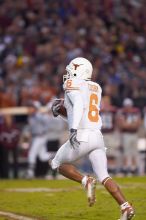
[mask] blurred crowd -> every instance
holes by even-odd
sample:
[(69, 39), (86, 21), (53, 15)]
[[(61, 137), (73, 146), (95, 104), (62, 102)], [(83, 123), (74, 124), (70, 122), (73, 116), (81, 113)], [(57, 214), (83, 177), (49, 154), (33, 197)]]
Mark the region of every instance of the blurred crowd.
[(62, 84), (62, 77), (65, 72), (65, 68), (69, 61), (78, 56), (82, 56), (90, 60), (94, 67), (93, 79), (100, 84), (103, 90), (103, 96), (108, 98), (113, 106), (120, 108), (123, 106), (123, 102), (127, 97), (131, 99), (134, 106), (138, 108), (144, 120), (144, 112), (146, 104), (146, 8), (145, 0), (54, 0), (14, 0), (0, 0), (0, 108), (16, 106), (25, 106), (36, 100), (45, 106), (54, 96), (63, 97)]
[(89, 59), (94, 65), (94, 80), (100, 83), (104, 92), (111, 97), (114, 104), (120, 106), (124, 98), (128, 96), (132, 98), (137, 106), (142, 107), (145, 105), (146, 93), (146, 15), (145, 13), (146, 5), (144, 0), (78, 0), (55, 0), (26, 0), (22, 1), (16, 0), (0, 0), (0, 107), (20, 105), (26, 105), (29, 100), (39, 100), (44, 104), (48, 102), (52, 95), (62, 96), (62, 76), (65, 71), (65, 67), (69, 60), (78, 56), (83, 56)]

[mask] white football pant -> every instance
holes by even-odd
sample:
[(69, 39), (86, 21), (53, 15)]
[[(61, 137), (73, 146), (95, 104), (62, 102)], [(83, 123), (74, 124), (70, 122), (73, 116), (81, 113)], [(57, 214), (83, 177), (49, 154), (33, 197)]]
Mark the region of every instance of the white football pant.
[(72, 147), (69, 141), (62, 145), (58, 151), (55, 157), (52, 161), (51, 166), (52, 164), (52, 169), (54, 169), (58, 168), (61, 164), (66, 163), (71, 163), (87, 155), (88, 155), (92, 165), (93, 170), (97, 177), (100, 182), (102, 182), (105, 178), (109, 177), (109, 175), (107, 169), (107, 163), (106, 150), (104, 146), (103, 136), (99, 130), (86, 130), (86, 133), (82, 135), (82, 132), (77, 138), (80, 142), (80, 146), (74, 149)]
[(35, 164), (36, 162), (37, 156), (38, 156), (40, 160), (44, 162), (50, 160), (48, 159), (52, 158), (52, 155), (48, 152), (47, 151), (47, 145), (46, 147), (47, 139), (47, 135), (44, 135), (40, 136), (33, 138), (31, 146), (29, 151), (28, 158), (28, 163), (31, 164)]

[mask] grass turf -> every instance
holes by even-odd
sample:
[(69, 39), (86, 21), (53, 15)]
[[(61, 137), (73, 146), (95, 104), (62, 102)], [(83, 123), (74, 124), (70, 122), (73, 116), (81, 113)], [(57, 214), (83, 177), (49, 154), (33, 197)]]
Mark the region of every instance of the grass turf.
[[(15, 180), (0, 180), (0, 211), (5, 211), (32, 217), (36, 218), (40, 220), (106, 220), (116, 220), (119, 218), (120, 214), (119, 208), (116, 202), (112, 198), (100, 184), (97, 185), (97, 201), (94, 207), (88, 207), (86, 196), (84, 191), (80, 185), (72, 181), (64, 179), (66, 180)], [(128, 178), (115, 178), (116, 182), (121, 186), (122, 190), (130, 202), (135, 206), (136, 212), (135, 220), (142, 220), (146, 219), (146, 177), (132, 177)], [(8, 217), (0, 217), (0, 220), (8, 220)], [(33, 192), (27, 191), (31, 189), (35, 190)], [(15, 189), (20, 189), (16, 193)], [(36, 190), (37, 188), (38, 192)]]

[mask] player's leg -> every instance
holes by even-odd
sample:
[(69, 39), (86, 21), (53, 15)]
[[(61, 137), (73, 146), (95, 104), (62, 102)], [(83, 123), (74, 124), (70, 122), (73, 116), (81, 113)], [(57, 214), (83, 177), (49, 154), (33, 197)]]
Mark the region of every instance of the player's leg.
[(80, 146), (74, 149), (72, 147), (69, 141), (68, 141), (60, 147), (51, 163), (53, 169), (55, 169), (59, 167), (60, 165), (74, 162), (75, 161), (87, 154), (89, 150), (87, 147), (88, 145), (89, 144), (85, 142), (81, 142)]
[(133, 150), (131, 150), (131, 146), (133, 148), (131, 140), (131, 134), (124, 133), (123, 136), (123, 171), (124, 175), (129, 175), (130, 173), (130, 169), (132, 162), (132, 158), (131, 154)]
[(40, 146), (39, 143), (40, 143), (40, 139), (41, 138), (37, 137), (33, 139), (28, 155), (28, 167), (27, 171), (26, 178), (30, 179), (34, 177), (34, 172), (36, 163), (36, 159), (38, 154), (38, 150)]
[(122, 211), (122, 214), (126, 213), (127, 217), (125, 220), (130, 219), (134, 216), (134, 211), (132, 207), (127, 201), (125, 197), (119, 187), (113, 180), (109, 175), (107, 171), (107, 160), (105, 151), (102, 149), (96, 149), (89, 154), (89, 158), (92, 164), (93, 169), (98, 179), (104, 186), (107, 190), (117, 202), (120, 206)]
[(87, 193), (88, 202), (89, 206), (93, 206), (96, 200), (95, 192), (96, 188), (96, 179), (90, 176), (83, 175), (78, 171), (74, 165), (70, 164), (63, 164), (61, 165), (60, 165), (58, 169), (60, 174), (61, 174), (66, 177), (74, 181), (81, 183), (84, 187), (86, 189)]
[(131, 148), (132, 163), (131, 166), (131, 173), (134, 175), (139, 175), (139, 165), (140, 163), (139, 158), (140, 160), (139, 156), (139, 152), (137, 147), (138, 141), (138, 136), (136, 135), (134, 136), (133, 137), (133, 142)]
[(40, 141), (39, 144), (40, 148), (39, 146), (38, 153), (39, 158), (42, 162), (46, 162), (51, 159), (54, 158), (55, 154), (54, 156), (54, 153), (50, 152), (47, 151), (47, 136), (45, 135), (43, 136), (42, 136)]
[(75, 149), (72, 148), (68, 140), (58, 151), (54, 159), (52, 160), (52, 164), (51, 164), (53, 169), (58, 168), (59, 172), (59, 173), (68, 178), (77, 182), (82, 183), (87, 192), (89, 206), (92, 206), (95, 202), (95, 191), (96, 181), (93, 177), (87, 176), (82, 175), (76, 168), (76, 167), (71, 164), (74, 161), (87, 154), (89, 150), (87, 142), (81, 142), (80, 147)]
[(66, 177), (67, 178), (77, 182), (82, 183), (82, 180), (84, 176), (78, 171), (74, 165), (67, 163), (69, 164), (64, 164), (60, 165), (58, 169), (59, 173)]
[(130, 203), (127, 201), (121, 190), (117, 184), (111, 178), (108, 177), (102, 181), (102, 183), (107, 190), (118, 203), (120, 206), (122, 215), (121, 216), (121, 220), (128, 220), (132, 219), (132, 218), (134, 215), (134, 210)]

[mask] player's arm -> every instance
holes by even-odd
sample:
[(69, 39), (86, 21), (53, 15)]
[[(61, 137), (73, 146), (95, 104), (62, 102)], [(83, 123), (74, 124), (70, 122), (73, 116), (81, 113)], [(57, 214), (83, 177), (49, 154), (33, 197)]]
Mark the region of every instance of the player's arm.
[(79, 147), (80, 143), (77, 139), (77, 130), (82, 117), (83, 111), (83, 102), (80, 92), (76, 91), (72, 91), (68, 93), (68, 96), (73, 106), (73, 118), (71, 127), (70, 132), (70, 142), (73, 148)]
[(119, 129), (124, 130), (134, 129), (138, 126), (135, 127), (135, 123), (132, 122), (132, 123), (127, 122), (126, 117), (125, 119), (124, 115), (120, 115), (117, 120), (117, 124), (119, 128)]
[(82, 81), (78, 79), (74, 79), (76, 78), (72, 79), (69, 79), (65, 81), (64, 85), (64, 89), (66, 93), (66, 95), (69, 99), (72, 104), (73, 110), (73, 116), (72, 116), (73, 118), (71, 128), (74, 129), (78, 129), (79, 125), (80, 122), (82, 117), (84, 105), (83, 107), (83, 100), (81, 92)]
[(80, 87), (80, 83), (76, 80), (68, 80), (65, 85), (66, 95), (67, 95), (69, 99), (72, 104), (73, 108), (72, 123), (70, 131), (70, 142), (73, 148), (74, 148), (78, 147), (80, 143), (79, 142), (77, 139), (77, 130), (79, 126), (83, 113), (83, 107), (84, 109), (83, 100), (81, 94)]
[(79, 125), (80, 122), (83, 114), (83, 108), (84, 108), (83, 104), (83, 100), (81, 94), (81, 92), (79, 91), (71, 91), (67, 93), (68, 96), (73, 106), (73, 117), (72, 124), (71, 128), (74, 129), (78, 129)]

